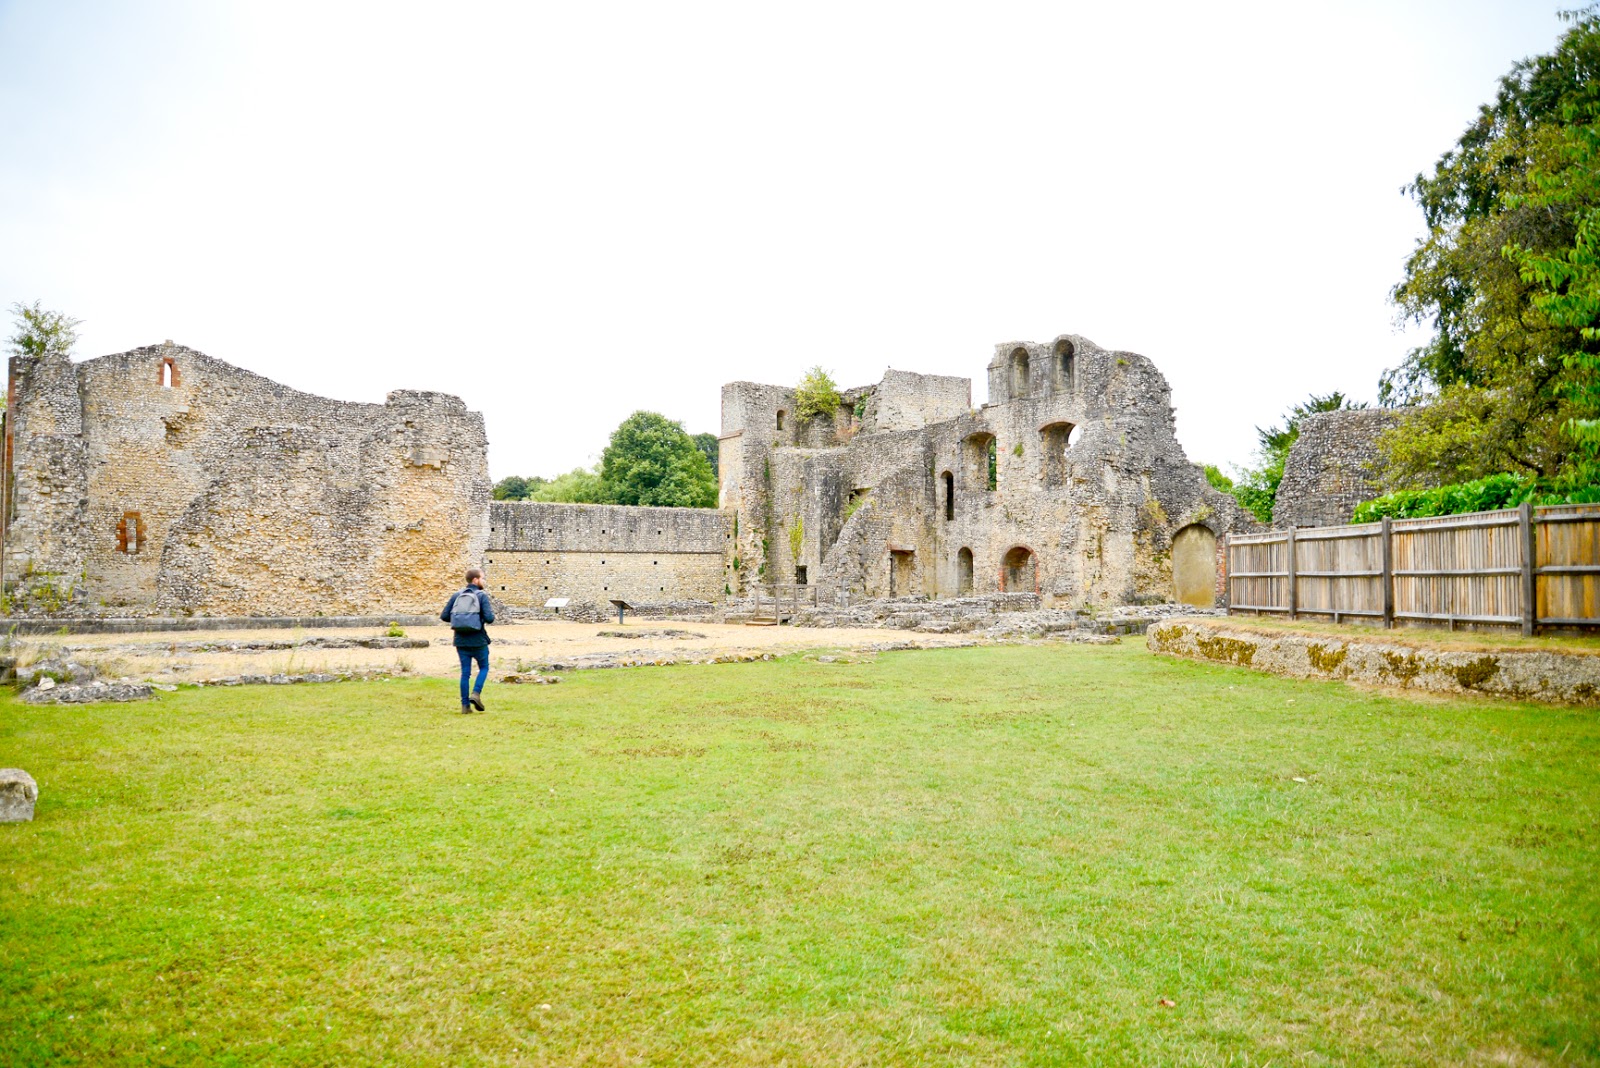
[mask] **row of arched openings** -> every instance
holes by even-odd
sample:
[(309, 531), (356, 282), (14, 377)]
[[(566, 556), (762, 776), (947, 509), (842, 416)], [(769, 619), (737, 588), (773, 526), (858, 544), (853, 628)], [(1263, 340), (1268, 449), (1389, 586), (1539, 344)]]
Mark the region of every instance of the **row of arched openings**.
[[(1068, 453), (1081, 435), (1080, 429), (1070, 422), (1056, 422), (1040, 429), (1043, 483), (1047, 486), (1066, 486), (1070, 469)], [(965, 439), (962, 449), (963, 484), (992, 492), (998, 490), (999, 472), (997, 439), (991, 433), (976, 433)], [(956, 511), (957, 482), (954, 472), (946, 470), (939, 475), (945, 521), (954, 521)]]
[[(1038, 588), (1036, 556), (1026, 546), (1014, 546), (1004, 555), (1001, 562), (1000, 584), (1002, 592), (1036, 592)], [(963, 547), (957, 552), (957, 582), (958, 594), (971, 594), (974, 588), (974, 556), (971, 548)]]
[[(1052, 351), (1050, 372), (1048, 382), (1049, 388), (1054, 391), (1072, 391), (1075, 387), (1075, 347), (1072, 342), (1064, 339), (1057, 341)], [(1030, 358), (1026, 349), (1018, 346), (1011, 354), (1009, 372), (1011, 397), (1018, 398), (1025, 396), (1030, 392), (1031, 384)]]

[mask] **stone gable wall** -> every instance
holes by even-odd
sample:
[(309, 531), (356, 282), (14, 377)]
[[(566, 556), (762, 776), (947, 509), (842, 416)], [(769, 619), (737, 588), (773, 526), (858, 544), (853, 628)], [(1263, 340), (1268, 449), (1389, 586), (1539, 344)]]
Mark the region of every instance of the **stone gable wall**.
[(1299, 435), (1287, 459), (1273, 514), (1274, 528), (1332, 526), (1348, 523), (1357, 505), (1383, 492), (1379, 466), (1382, 457), (1376, 442), (1381, 434), (1397, 424), (1404, 412), (1387, 409), (1363, 409), (1319, 413), (1302, 420)]
[[(17, 486), (16, 519), (7, 532), (6, 571), (15, 610), (88, 614), (301, 615), (424, 611), (481, 556), (486, 543), (487, 447), (482, 418), (449, 395), (403, 391), (392, 393), (384, 405), (345, 403), (300, 392), (170, 342), (75, 364), (64, 359), (12, 360), (14, 410), (12, 469)], [(35, 576), (49, 569), (58, 592), (70, 580), (66, 598), (39, 595)], [(51, 488), (65, 479), (78, 493)]]

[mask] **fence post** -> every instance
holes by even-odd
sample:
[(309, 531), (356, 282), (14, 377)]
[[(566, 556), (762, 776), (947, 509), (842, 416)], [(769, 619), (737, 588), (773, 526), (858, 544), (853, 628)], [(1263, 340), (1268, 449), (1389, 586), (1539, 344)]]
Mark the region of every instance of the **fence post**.
[(1223, 605), (1229, 615), (1232, 615), (1232, 581), (1231, 532), (1223, 534), (1222, 554), (1223, 570), (1223, 589), (1222, 593)]
[(1394, 606), (1392, 536), (1391, 518), (1385, 515), (1381, 521), (1381, 572), (1383, 625), (1385, 629), (1392, 629), (1394, 621)]
[(1286, 544), (1288, 591), (1288, 612), (1290, 620), (1297, 619), (1298, 607), (1296, 545), (1295, 527), (1291, 525), (1288, 530)]
[(1537, 594), (1536, 557), (1537, 547), (1532, 504), (1525, 501), (1519, 506), (1519, 523), (1522, 554), (1522, 635), (1533, 636), (1537, 621)]

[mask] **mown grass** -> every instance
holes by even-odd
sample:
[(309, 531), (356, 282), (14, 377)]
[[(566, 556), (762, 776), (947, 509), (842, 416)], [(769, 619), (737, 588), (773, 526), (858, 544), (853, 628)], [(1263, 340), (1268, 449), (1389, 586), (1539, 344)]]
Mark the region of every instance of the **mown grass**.
[(555, 687), (491, 687), (488, 715), (455, 716), (453, 683), (426, 681), (177, 692), (145, 705), (52, 709), (0, 705), (0, 764), (28, 767), (44, 791), (35, 823), (0, 827), (0, 1064), (1008, 1064), (1600, 1064), (1600, 722), (1594, 712), (1475, 701), (1418, 701), (1153, 657), (1132, 643), (1115, 648), (1008, 647), (893, 654), (859, 665), (816, 661), (582, 673)]

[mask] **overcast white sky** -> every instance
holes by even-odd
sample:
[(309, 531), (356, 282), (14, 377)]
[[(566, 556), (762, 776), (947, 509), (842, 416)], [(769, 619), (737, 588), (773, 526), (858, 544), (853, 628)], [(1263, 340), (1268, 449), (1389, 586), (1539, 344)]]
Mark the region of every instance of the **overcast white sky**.
[(1151, 357), (1172, 382), (1180, 438), (1193, 461), (1246, 462), (1254, 430), (1309, 393), (1339, 389), (1372, 401), (1378, 377), (1416, 339), (1397, 334), (1387, 297), (1422, 221), (1399, 187), (1451, 145), (1515, 60), (1553, 47), (1568, 0), (1431, 0), (985, 4), (463, 4), (0, 1), (0, 303), (38, 300), (82, 318), (80, 358), (172, 339), (296, 387), (344, 399), (378, 401), (394, 387), (454, 391), (487, 417), (492, 474), (554, 474), (597, 458), (612, 428), (633, 409), (657, 409), (694, 431), (718, 431), (720, 384), (737, 378), (789, 384), (818, 362), (846, 386), (875, 382), (887, 367), (973, 377), (977, 402), (993, 344), (1073, 333)]

